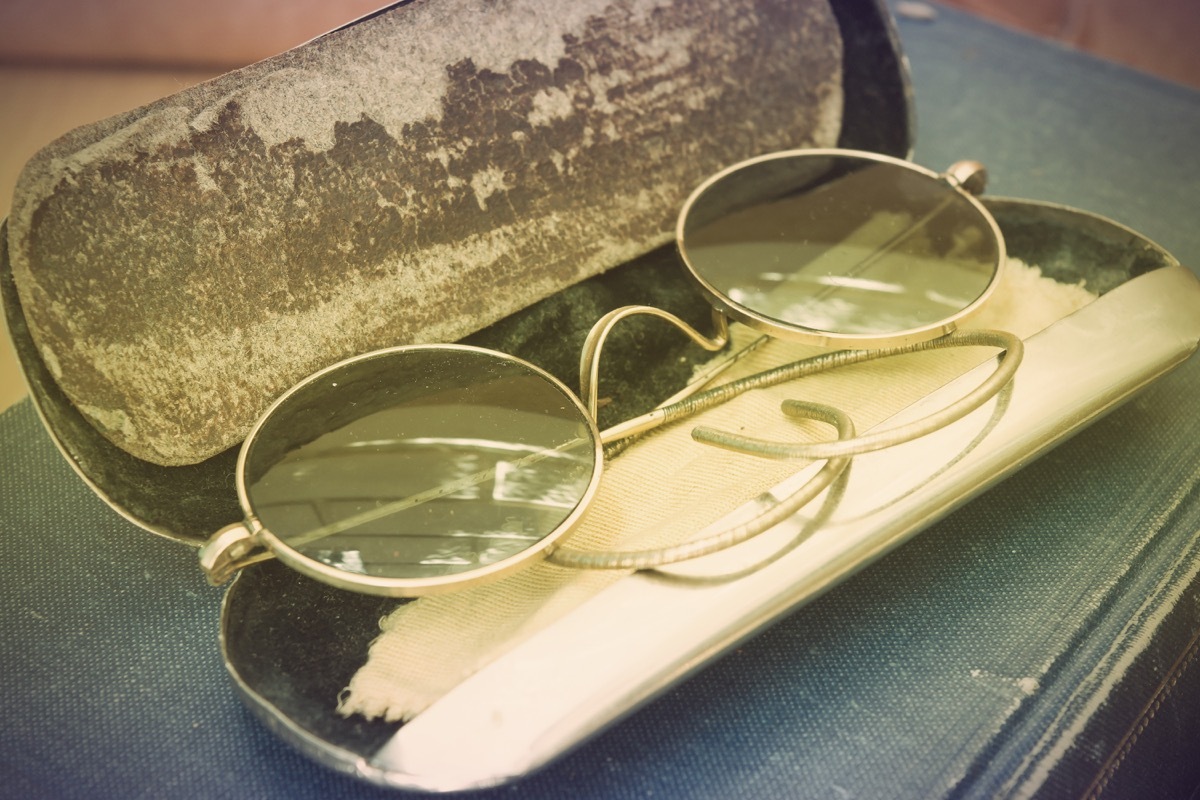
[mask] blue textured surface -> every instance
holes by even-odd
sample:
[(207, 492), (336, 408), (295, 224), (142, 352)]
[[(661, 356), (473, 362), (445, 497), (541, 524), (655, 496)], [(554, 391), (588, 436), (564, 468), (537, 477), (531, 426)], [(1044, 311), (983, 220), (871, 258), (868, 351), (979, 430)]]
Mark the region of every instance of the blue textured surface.
[[(1200, 626), (1200, 598), (1192, 581), (1200, 519), (1200, 362), (1194, 360), (1128, 405), (865, 571), (549, 768), (490, 797), (979, 797), (1022, 786), (1052, 797), (1081, 795), (1111, 754)], [(238, 703), (220, 662), (216, 639), (220, 592), (205, 585), (190, 550), (149, 536), (114, 515), (81, 484), (56, 452), (26, 402), (0, 416), (0, 517), (5, 556), (0, 562), (0, 682), (0, 797), (200, 797), (359, 798), (392, 795), (315, 766), (271, 735)], [(943, 10), (934, 24), (900, 22), (900, 33), (913, 66), (919, 117), (917, 160), (934, 168), (968, 156), (990, 165), (993, 193), (1062, 202), (1111, 216), (1148, 235), (1191, 265), (1200, 265), (1200, 95)], [(1104, 797), (1182, 796), (1195, 784), (1200, 712), (1195, 691), (1180, 689), (1152, 717)], [(1044, 738), (1067, 742), (1062, 717), (1098, 698), (1099, 706), (1058, 761)], [(1122, 673), (1112, 660), (1144, 650)], [(1197, 674), (1184, 672), (1180, 686), (1200, 685)], [(1043, 782), (1036, 768), (1057, 764)]]

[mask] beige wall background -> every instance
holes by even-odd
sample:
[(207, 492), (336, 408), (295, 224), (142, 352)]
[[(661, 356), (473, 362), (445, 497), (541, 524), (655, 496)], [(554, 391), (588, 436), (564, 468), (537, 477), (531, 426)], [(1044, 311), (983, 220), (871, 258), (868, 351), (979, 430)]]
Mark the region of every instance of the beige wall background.
[[(380, 0), (208, 0), (200, 3), (181, 0), (0, 0), (0, 218), (7, 216), (19, 169), (38, 149), (73, 128), (143, 104), (224, 72), (271, 56), (389, 4)], [(944, 0), (949, 4), (1172, 80), (1200, 87), (1200, 0)], [(24, 386), (5, 336), (0, 344), (0, 412), (24, 395)]]
[[(385, 0), (210, 0), (200, 3), (177, 0), (4, 0), (0, 5), (0, 63), (105, 66), (229, 69), (270, 56), (390, 3)], [(1200, 3), (1195, 0), (939, 0), (944, 4), (964, 9), (1009, 26), (1019, 28), (1179, 82), (1200, 87)]]
[(278, 53), (389, 4), (387, 0), (207, 0), (198, 3), (181, 0), (5, 0), (0, 6), (0, 60), (8, 63), (207, 68), (217, 71), (241, 66)]
[[(14, 187), (22, 165), (43, 146), (72, 129), (149, 102), (225, 72), (287, 50), (387, 4), (384, 0), (208, 0), (203, 3), (163, 0), (0, 0), (0, 218), (7, 217)], [(5, 334), (0, 342), (0, 412), (24, 396), (25, 388)]]
[(1003, 24), (1023, 30), (1180, 83), (1200, 88), (1200, 0), (941, 0), (946, 4), (972, 12)]

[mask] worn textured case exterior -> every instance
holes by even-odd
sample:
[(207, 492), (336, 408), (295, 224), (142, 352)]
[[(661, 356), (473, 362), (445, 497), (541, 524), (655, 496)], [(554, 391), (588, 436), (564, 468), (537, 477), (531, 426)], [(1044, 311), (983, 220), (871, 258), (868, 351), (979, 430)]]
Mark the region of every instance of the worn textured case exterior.
[(657, 2), (408, 0), (285, 53), (221, 76), (122, 115), (74, 130), (34, 155), (20, 174), (9, 222), (9, 257), (31, 335), (59, 386), (98, 433), (141, 460), (167, 466), (193, 465), (236, 445), (274, 398), (308, 374), (350, 355), (390, 345), (457, 340), (536, 301), (669, 242), (678, 207), (697, 183), (717, 169), (761, 152), (836, 145), (842, 126), (842, 43), (837, 19), (828, 0), (677, 0)]
[[(164, 468), (115, 443), (111, 431), (102, 431), (54, 375), (63, 365), (46, 357), (46, 343), (31, 326), (31, 314), (45, 313), (45, 308), (23, 309), (29, 297), (43, 297), (36, 292), (19, 293), (15, 274), (8, 281), (4, 297), (14, 335), (36, 399), (52, 433), (83, 476), (112, 505), (137, 524), (162, 535), (198, 544), (221, 526), (239, 518), (236, 500), (227, 490), (227, 478), (236, 459), (236, 445), (197, 463)], [(608, 267), (608, 273), (586, 283), (550, 311), (558, 316), (548, 324), (541, 309), (512, 316), (473, 336), (474, 343), (517, 352), (538, 336), (542, 325), (553, 324), (566, 343), (546, 367), (570, 384), (575, 383), (573, 359), (588, 325), (603, 312), (626, 303), (659, 303), (699, 323), (707, 319), (707, 309), (697, 292), (687, 283), (666, 247), (655, 247), (667, 240), (667, 222), (678, 211), (664, 201), (655, 222), (643, 221), (637, 232), (628, 231), (606, 250), (608, 261), (592, 264), (593, 271)], [(837, 145), (903, 156), (912, 148), (911, 94), (889, 17), (876, 0), (846, 0), (832, 5), (842, 42), (842, 128), (837, 134)], [(626, 178), (611, 184), (599, 180), (576, 190), (594, 195), (573, 212), (581, 221), (589, 218), (589, 207), (606, 204), (607, 193), (619, 184), (632, 192)], [(186, 370), (169, 391), (188, 397), (214, 395), (223, 392)], [(311, 365), (273, 392), (254, 387), (266, 402), (300, 377), (347, 354), (338, 349), (328, 350)], [(590, 234), (578, 230), (565, 232), (558, 243), (561, 272), (569, 267), (573, 243), (581, 246)], [(524, 306), (543, 296), (524, 281), (492, 275), (489, 280), (520, 294)], [(671, 364), (675, 337), (668, 332), (660, 336), (654, 326), (645, 326), (652, 338), (647, 349), (662, 353), (663, 362)], [(238, 408), (210, 418), (228, 420), (231, 429), (249, 425), (257, 415), (252, 404), (239, 403)], [(364, 330), (361, 350), (407, 341), (384, 332)], [(625, 383), (635, 407), (663, 394), (659, 385), (635, 388)], [(242, 362), (235, 357), (217, 371), (243, 381), (257, 382), (253, 369), (242, 373)], [(17, 269), (9, 255), (28, 249), (14, 239), (12, 220), (4, 249), (7, 274)], [(208, 298), (207, 308), (215, 318), (204, 324), (221, 326), (224, 306), (220, 296)], [(458, 282), (471, 280), (452, 259), (440, 267)], [(180, 309), (177, 297), (155, 312), (177, 317), (195, 309)], [(203, 87), (193, 96), (183, 98), (187, 103), (212, 102), (213, 87)], [(355, 316), (335, 322), (337, 327), (356, 330), (364, 318)], [(86, 135), (94, 137), (125, 120), (95, 125)], [(689, 127), (682, 121), (667, 130), (671, 137), (684, 137)], [(227, 80), (232, 86), (255, 81), (260, 64), (246, 77)], [(559, 286), (573, 285), (583, 275), (558, 274)], [(687, 368), (663, 375), (662, 381), (677, 383)], [(453, 305), (458, 301), (434, 293), (428, 301)], [(621, 253), (632, 263), (612, 275)], [(788, 138), (788, 131), (776, 120), (773, 136)], [(708, 154), (712, 170), (725, 165), (715, 154)], [(187, 342), (204, 341), (198, 329), (186, 335)], [(127, 367), (138, 370), (138, 355), (131, 351)], [(320, 306), (324, 292), (314, 290), (310, 303)], [(268, 321), (256, 335), (273, 337)], [(112, 292), (124, 291), (123, 280), (113, 280)], [(237, 292), (237, 280), (219, 290)], [(259, 265), (259, 272), (272, 273), (271, 265)], [(642, 131), (651, 144), (659, 135)], [(678, 190), (680, 203), (690, 188)], [(157, 105), (137, 113), (153, 113)], [(406, 3), (394, 10), (405, 14)], [(49, 152), (42, 160), (54, 164)], [(356, 283), (353, 274), (345, 282)]]

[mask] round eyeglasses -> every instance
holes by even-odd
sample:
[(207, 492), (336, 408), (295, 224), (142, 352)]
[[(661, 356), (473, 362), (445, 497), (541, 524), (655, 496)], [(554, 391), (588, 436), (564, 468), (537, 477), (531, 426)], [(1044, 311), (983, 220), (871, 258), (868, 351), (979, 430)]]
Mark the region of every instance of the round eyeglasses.
[[(215, 584), (254, 562), (275, 557), (307, 575), (345, 589), (396, 596), (422, 596), (500, 577), (542, 558), (573, 568), (643, 569), (712, 553), (753, 537), (798, 511), (832, 483), (855, 455), (892, 446), (935, 431), (984, 404), (1010, 381), (1023, 355), (1021, 339), (1001, 331), (959, 331), (960, 323), (983, 304), (996, 286), (1006, 256), (998, 226), (972, 194), (982, 188), (982, 167), (964, 162), (941, 175), (886, 156), (845, 150), (803, 150), (766, 155), (732, 166), (702, 183), (684, 204), (675, 234), (681, 260), (713, 307), (714, 335), (703, 335), (666, 311), (646, 306), (622, 307), (600, 318), (588, 335), (581, 358), (579, 396), (538, 366), (502, 353), (463, 345), (417, 345), (388, 348), (351, 358), (311, 375), (279, 397), (252, 428), (238, 456), (237, 487), (245, 519), (218, 531), (200, 551), (201, 565)], [(779, 443), (702, 427), (691, 432), (697, 442), (768, 458), (826, 461), (811, 480), (752, 519), (710, 536), (671, 547), (617, 552), (576, 550), (564, 544), (588, 511), (608, 457), (657, 427), (677, 422), (744, 393), (838, 367), (921, 350), (984, 345), (1004, 351), (990, 377), (957, 401), (921, 420), (859, 436), (846, 413), (820, 404), (788, 400), (781, 412), (826, 423), (837, 437), (814, 444)], [(637, 313), (665, 319), (711, 352), (727, 346), (731, 320), (765, 335), (839, 349), (706, 389), (705, 376), (652, 411), (601, 432), (596, 423), (599, 363), (605, 338), (618, 322)]]

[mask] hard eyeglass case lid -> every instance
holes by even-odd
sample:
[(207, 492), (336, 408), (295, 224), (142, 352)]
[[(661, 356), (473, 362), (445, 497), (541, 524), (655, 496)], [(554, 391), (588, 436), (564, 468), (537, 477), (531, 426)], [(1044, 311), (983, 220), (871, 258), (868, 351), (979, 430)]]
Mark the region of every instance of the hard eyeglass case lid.
[[(509, 315), (501, 330), (483, 332), (481, 342), (502, 350), (539, 337), (537, 323), (510, 315), (591, 275), (602, 275), (562, 299), (555, 326), (583, 333), (600, 312), (628, 302), (659, 302), (706, 325), (707, 307), (665, 256), (674, 217), (690, 189), (710, 172), (764, 150), (833, 145), (905, 156), (913, 144), (908, 82), (887, 12), (875, 0), (722, 3), (572, 4), (567, 16), (552, 4), (446, 0), (396, 4), (292, 51), (67, 135), (34, 158), (22, 174), (6, 229), (4, 303), (33, 397), (51, 433), (85, 480), (118, 511), (150, 531), (197, 544), (238, 515), (227, 481), (240, 439), (273, 398), (307, 374), (354, 353), (394, 344), (457, 340)], [(568, 346), (545, 353), (544, 366), (573, 384), (574, 356)], [(674, 336), (657, 337), (650, 345), (674, 349)], [(615, 266), (649, 258), (613, 276)], [(662, 387), (641, 388), (647, 400)]]

